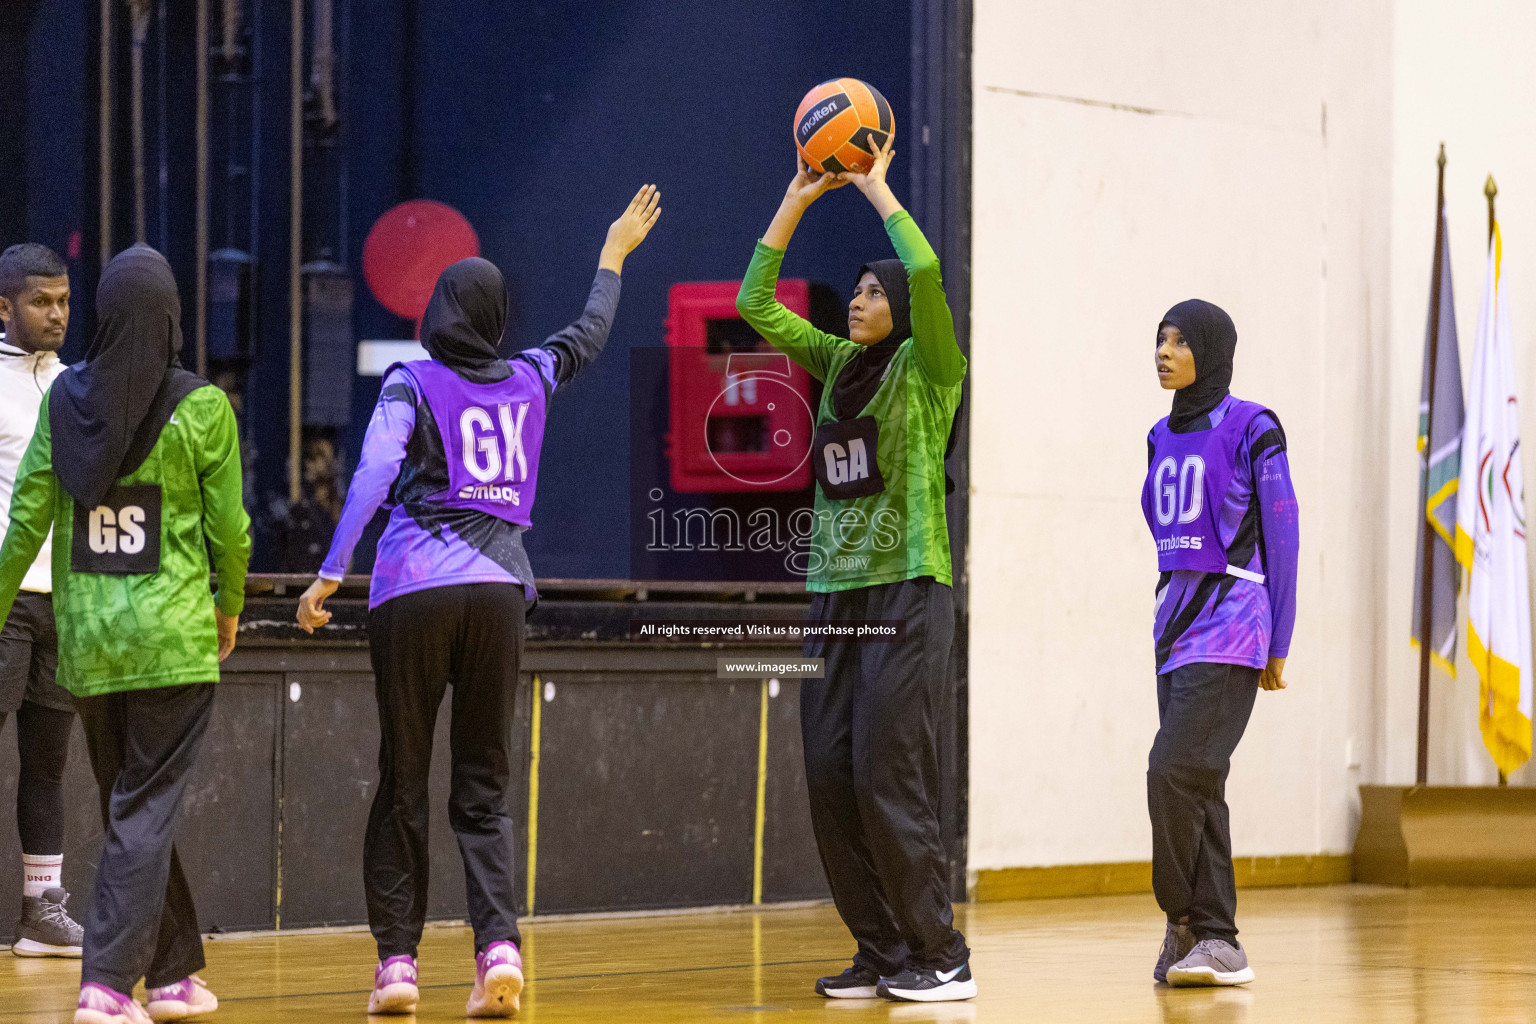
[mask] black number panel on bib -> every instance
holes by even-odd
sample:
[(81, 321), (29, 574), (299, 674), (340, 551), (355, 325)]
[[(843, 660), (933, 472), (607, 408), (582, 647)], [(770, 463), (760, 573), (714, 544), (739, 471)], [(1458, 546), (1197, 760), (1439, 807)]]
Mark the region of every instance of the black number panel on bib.
[(161, 551), (161, 486), (153, 484), (112, 487), (101, 504), (92, 509), (75, 504), (71, 548), (71, 568), (73, 572), (110, 575), (151, 574), (159, 571)]
[(877, 460), (878, 424), (874, 416), (864, 416), (850, 420), (825, 423), (816, 428), (813, 445), (814, 472), (826, 496), (834, 500), (844, 500), (864, 497), (880, 493), (886, 488)]

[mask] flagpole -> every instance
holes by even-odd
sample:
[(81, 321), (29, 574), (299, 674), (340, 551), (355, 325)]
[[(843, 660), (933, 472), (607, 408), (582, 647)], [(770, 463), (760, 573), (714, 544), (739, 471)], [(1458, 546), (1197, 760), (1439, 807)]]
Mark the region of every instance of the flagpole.
[[(1488, 239), (1491, 246), (1493, 239), (1496, 225), (1495, 214), (1495, 198), (1498, 191), (1493, 177), (1490, 172), (1486, 180), (1484, 191), (1488, 206)], [(1498, 785), (1505, 788), (1508, 784), (1507, 775), (1500, 769), (1498, 775)]]
[(1423, 568), (1420, 608), (1420, 653), (1416, 785), (1427, 786), (1431, 654), (1434, 641), (1432, 633), (1432, 588), (1434, 573), (1434, 534), (1427, 520), (1428, 472), (1433, 432), (1436, 389), (1435, 375), (1438, 363), (1443, 232), (1445, 150), (1442, 142), (1437, 159), (1438, 171), (1436, 228), (1432, 279), (1427, 384), (1428, 406), (1426, 411), (1424, 469), (1417, 514), (1421, 519), (1419, 527), (1423, 537), (1421, 560)]
[(1498, 191), (1493, 177), (1490, 172), (1487, 178), (1484, 191), (1488, 206), (1488, 238), (1491, 244), (1493, 237), (1496, 223), (1495, 218), (1495, 198)]

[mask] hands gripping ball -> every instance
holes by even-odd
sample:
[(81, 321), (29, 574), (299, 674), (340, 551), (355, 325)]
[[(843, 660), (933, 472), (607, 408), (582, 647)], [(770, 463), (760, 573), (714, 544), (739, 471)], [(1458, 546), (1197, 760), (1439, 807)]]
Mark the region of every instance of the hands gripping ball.
[(894, 133), (894, 119), (888, 102), (874, 87), (858, 79), (840, 78), (821, 83), (805, 95), (795, 115), (794, 135), (797, 148), (809, 168), (816, 173), (868, 172), (873, 165), (874, 155)]

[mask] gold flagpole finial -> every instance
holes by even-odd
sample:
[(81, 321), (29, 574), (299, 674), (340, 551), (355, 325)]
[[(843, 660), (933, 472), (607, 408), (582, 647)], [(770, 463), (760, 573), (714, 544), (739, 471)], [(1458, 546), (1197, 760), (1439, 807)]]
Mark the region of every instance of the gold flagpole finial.
[(1498, 191), (1493, 177), (1490, 172), (1487, 178), (1484, 190), (1488, 206), (1488, 236), (1491, 242), (1494, 237), (1496, 225), (1495, 208), (1495, 198)]
[(1442, 171), (1446, 164), (1445, 144), (1442, 141), (1439, 145), (1439, 150), (1437, 160), (1437, 164)]

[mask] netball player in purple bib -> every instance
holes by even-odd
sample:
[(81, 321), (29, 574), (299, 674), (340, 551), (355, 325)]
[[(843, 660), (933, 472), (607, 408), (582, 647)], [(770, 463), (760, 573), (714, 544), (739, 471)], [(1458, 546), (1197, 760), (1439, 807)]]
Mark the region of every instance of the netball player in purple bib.
[(1173, 985), (1237, 985), (1255, 978), (1237, 937), (1229, 812), (1223, 795), (1232, 755), (1246, 727), (1259, 689), (1280, 690), (1295, 617), (1295, 582), (1299, 541), (1297, 504), (1289, 473), (1284, 432), (1275, 413), (1229, 394), (1237, 332), (1229, 315), (1211, 303), (1192, 299), (1170, 308), (1159, 326), (1155, 362), (1161, 387), (1175, 391), (1171, 414), (1154, 426), (1148, 438), (1148, 473), (1142, 495), (1143, 511), (1156, 543), (1159, 569), (1154, 631), (1160, 726), (1149, 758), (1148, 801), (1153, 837), (1153, 889), (1168, 925), (1153, 977)]
[(527, 605), (535, 599), (534, 576), (520, 537), (530, 526), (549, 396), (601, 353), (617, 308), (622, 261), (645, 237), (660, 215), (659, 192), (646, 185), (609, 229), (584, 314), (544, 343), (505, 360), (498, 352), (508, 305), (503, 279), (494, 265), (482, 259), (461, 260), (442, 273), (421, 324), (421, 338), (432, 359), (394, 365), (386, 375), (330, 550), (317, 579), (301, 598), (297, 620), (308, 633), (331, 619), (322, 604), (338, 587), (365, 526), (382, 503), (391, 509), (371, 579), (369, 633), (381, 733), (379, 787), (370, 812), (364, 851), (364, 882), (370, 926), (380, 952), (369, 1013), (414, 1013), (419, 997), (416, 956), (426, 914), (428, 870), (428, 776), (435, 719), (445, 691), (452, 684), (450, 823), (464, 860), (469, 917), (475, 936), (477, 978), (466, 1008), (470, 1016), (514, 1017), (523, 983), (513, 881), (513, 824), (504, 807), (510, 776), (509, 745)]

